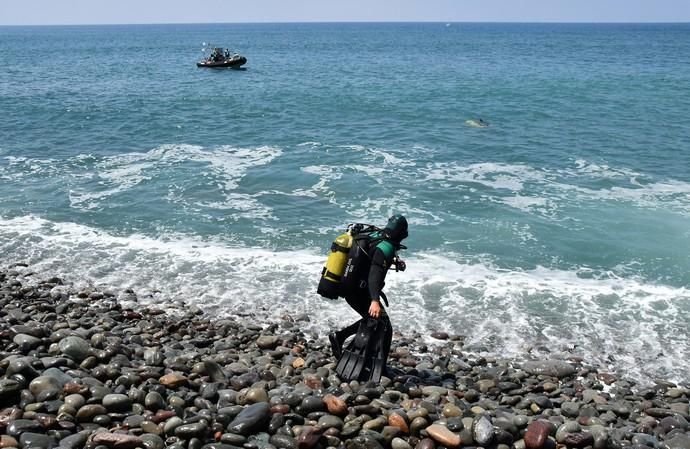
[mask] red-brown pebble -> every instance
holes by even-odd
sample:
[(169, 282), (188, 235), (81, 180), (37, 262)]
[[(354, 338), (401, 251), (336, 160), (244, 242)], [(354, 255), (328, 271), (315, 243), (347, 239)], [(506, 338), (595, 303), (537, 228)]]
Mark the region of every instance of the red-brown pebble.
[(89, 390), (87, 386), (73, 382), (69, 382), (64, 385), (63, 390), (64, 395), (78, 394), (82, 394), (82, 395), (86, 394)]
[(459, 447), (461, 443), (460, 435), (454, 433), (444, 426), (437, 424), (432, 424), (426, 428), (427, 433), (437, 442), (444, 446), (451, 448)]
[(18, 445), (18, 441), (14, 438), (12, 436), (6, 435), (0, 435), (0, 448), (8, 448), (15, 447), (13, 448), (19, 447)]
[(176, 412), (169, 410), (160, 410), (156, 412), (156, 413), (150, 420), (155, 423), (161, 423), (174, 416), (176, 416)]
[(333, 415), (339, 416), (343, 416), (347, 415), (348, 411), (347, 404), (341, 399), (336, 396), (331, 394), (328, 394), (323, 397), (323, 400), (326, 405), (328, 412)]
[(298, 437), (297, 436), (297, 441), (299, 449), (311, 449), (317, 445), (321, 437), (321, 431), (318, 427), (310, 426), (304, 426), (302, 431)]
[(270, 409), (270, 414), (274, 414), (279, 413), (285, 414), (289, 412), (290, 411), (290, 407), (288, 405), (284, 404), (279, 404), (272, 406)]
[(168, 388), (175, 389), (186, 384), (188, 379), (184, 376), (178, 373), (170, 373), (160, 377), (159, 382)]
[(388, 424), (395, 427), (399, 428), (404, 433), (409, 433), (409, 427), (404, 417), (396, 413), (392, 413), (388, 419)]
[(527, 428), (524, 438), (525, 445), (529, 449), (541, 449), (545, 444), (552, 429), (552, 424), (542, 420), (538, 420), (530, 423)]
[(117, 449), (131, 449), (142, 446), (143, 440), (136, 436), (127, 434), (117, 433), (101, 432), (94, 435), (92, 439), (92, 442), (97, 445), (103, 445)]

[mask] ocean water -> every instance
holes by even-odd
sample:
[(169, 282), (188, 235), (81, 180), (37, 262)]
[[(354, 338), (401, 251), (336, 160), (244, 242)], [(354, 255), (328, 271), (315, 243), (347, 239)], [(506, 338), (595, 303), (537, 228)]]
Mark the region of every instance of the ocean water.
[[(0, 267), (27, 262), (36, 279), (55, 273), (75, 282), (135, 289), (144, 304), (184, 300), (217, 314), (254, 313), (258, 319), (308, 312), (307, 330), (315, 336), (356, 316), (344, 303), (322, 299), (314, 292), (329, 244), (351, 221), (383, 225), (391, 213), (405, 213), (410, 220), (406, 272), (387, 275), (391, 318), (397, 330), (444, 331), (465, 335), (468, 351), (518, 357), (582, 356), (591, 363), (645, 383), (661, 378), (688, 385), (690, 339), (690, 25), (464, 24), (371, 24), (258, 24), (60, 27), (0, 27)], [(204, 41), (236, 49), (249, 59), (244, 71), (195, 68)], [(479, 117), (491, 124), (485, 128), (470, 126)]]

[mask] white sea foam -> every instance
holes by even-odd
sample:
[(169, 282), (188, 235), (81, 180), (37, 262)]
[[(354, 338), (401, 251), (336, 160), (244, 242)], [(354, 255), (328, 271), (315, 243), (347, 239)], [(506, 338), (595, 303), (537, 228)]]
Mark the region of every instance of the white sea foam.
[[(502, 203), (514, 208), (556, 219), (558, 210), (563, 206), (597, 201), (606, 202), (627, 202), (641, 208), (654, 209), (663, 209), (684, 214), (690, 214), (690, 182), (672, 179), (654, 182), (642, 181), (643, 175), (635, 171), (623, 168), (613, 168), (607, 165), (589, 163), (583, 160), (576, 160), (573, 167), (562, 169), (542, 169), (520, 164), (484, 163), (463, 165), (453, 162), (438, 162), (420, 169), (425, 181), (435, 183), (441, 187), (476, 193), (472, 186), (478, 184), (493, 190), (484, 194), (488, 200)], [(587, 180), (610, 180), (618, 185), (599, 188), (585, 187)]]
[(253, 203), (245, 208), (253, 207), (255, 203), (247, 196), (240, 198), (238, 193), (234, 192), (249, 168), (268, 164), (283, 152), (279, 149), (271, 147), (239, 148), (224, 146), (208, 149), (191, 145), (165, 145), (143, 153), (137, 152), (111, 156), (96, 160), (91, 170), (98, 180), (97, 184), (79, 185), (69, 191), (71, 207), (83, 209), (90, 209), (101, 207), (104, 200), (129, 190), (144, 182), (163, 175), (166, 171), (187, 164), (204, 164), (209, 167), (205, 176), (211, 175), (220, 178), (219, 190), (225, 194), (227, 200), (223, 203), (213, 203), (223, 207), (232, 207), (238, 203)]
[[(504, 270), (487, 263), (470, 262), (460, 254), (413, 253), (407, 256), (408, 270), (404, 273), (389, 273), (386, 288), (392, 301), (390, 313), (397, 328), (405, 331), (418, 330), (424, 333), (440, 330), (467, 335), (467, 347), (471, 350), (510, 356), (551, 351), (568, 350), (589, 360), (643, 380), (659, 377), (684, 382), (690, 363), (685, 356), (690, 347), (685, 338), (690, 308), (690, 293), (687, 289), (647, 283), (633, 277), (619, 277), (609, 273), (591, 273), (586, 270), (566, 271), (540, 267), (527, 271)], [(342, 301), (325, 301), (314, 293), (325, 254), (323, 250), (277, 251), (241, 246), (225, 241), (210, 241), (188, 236), (169, 235), (153, 238), (141, 235), (119, 236), (82, 225), (52, 222), (36, 217), (26, 216), (0, 220), (0, 253), (5, 261), (27, 261), (38, 277), (56, 274), (69, 280), (90, 279), (94, 282), (136, 290), (143, 303), (185, 300), (220, 315), (225, 314), (255, 312), (258, 317), (278, 316), (285, 313), (309, 313), (314, 318), (306, 329), (314, 335), (355, 316)]]
[(453, 162), (448, 163), (435, 163), (422, 170), (426, 181), (442, 181), (455, 183), (478, 184), (495, 189), (503, 189), (514, 192), (522, 191), (525, 182), (543, 181), (545, 177), (544, 173), (526, 165), (494, 163), (481, 163), (464, 166)]

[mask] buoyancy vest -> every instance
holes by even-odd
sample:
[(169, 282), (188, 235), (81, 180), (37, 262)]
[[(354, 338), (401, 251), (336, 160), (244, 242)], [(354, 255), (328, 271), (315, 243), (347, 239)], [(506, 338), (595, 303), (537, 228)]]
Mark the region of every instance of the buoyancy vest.
[(341, 279), (341, 296), (345, 297), (353, 295), (357, 295), (364, 291), (368, 286), (368, 277), (374, 252), (379, 248), (383, 253), (387, 260), (391, 260), (395, 254), (395, 248), (392, 243), (384, 239), (380, 232), (360, 234), (355, 236), (346, 261), (344, 272)]

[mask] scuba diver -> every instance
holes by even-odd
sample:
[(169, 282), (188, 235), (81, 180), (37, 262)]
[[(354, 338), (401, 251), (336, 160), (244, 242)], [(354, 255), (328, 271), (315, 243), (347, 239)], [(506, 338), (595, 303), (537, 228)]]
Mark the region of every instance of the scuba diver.
[[(400, 243), (408, 236), (408, 224), (404, 215), (392, 215), (384, 229), (370, 234), (360, 240), (356, 235), (353, 247), (364, 255), (351, 264), (360, 266), (354, 268), (356, 287), (347, 289), (341, 294), (362, 319), (338, 331), (328, 334), (333, 354), (339, 360), (335, 371), (342, 379), (378, 382), (387, 371), (386, 364), (392, 341), (392, 329), (389, 317), (381, 303), (382, 298), (388, 307), (387, 298), (382, 291), (385, 277), (389, 268), (395, 266), (396, 271), (404, 271), (406, 264), (397, 257), (397, 250), (406, 248)], [(346, 339), (352, 335), (356, 337), (343, 347)], [(351, 250), (348, 265), (353, 261)], [(349, 274), (347, 268), (343, 278)]]

